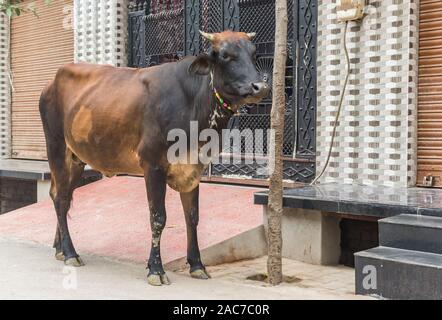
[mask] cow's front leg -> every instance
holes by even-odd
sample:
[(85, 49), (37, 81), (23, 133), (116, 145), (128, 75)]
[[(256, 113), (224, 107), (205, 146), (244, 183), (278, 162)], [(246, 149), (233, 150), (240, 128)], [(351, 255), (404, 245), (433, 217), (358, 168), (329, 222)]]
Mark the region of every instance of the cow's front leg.
[(199, 220), (199, 186), (192, 191), (188, 193), (182, 193), (180, 194), (185, 216), (187, 232), (187, 260), (190, 266), (190, 273), (192, 277), (200, 279), (209, 279), (210, 277), (209, 273), (206, 270), (201, 260), (200, 253), (197, 236), (197, 228)]
[(164, 173), (161, 169), (153, 168), (149, 168), (145, 174), (147, 194), (150, 212), (150, 220), (152, 236), (152, 240), (150, 256), (148, 262), (148, 267), (149, 271), (148, 276), (148, 283), (155, 286), (160, 286), (163, 284), (171, 284), (163, 268), (160, 250), (160, 245), (161, 235), (166, 223), (165, 197), (166, 191), (166, 178)]

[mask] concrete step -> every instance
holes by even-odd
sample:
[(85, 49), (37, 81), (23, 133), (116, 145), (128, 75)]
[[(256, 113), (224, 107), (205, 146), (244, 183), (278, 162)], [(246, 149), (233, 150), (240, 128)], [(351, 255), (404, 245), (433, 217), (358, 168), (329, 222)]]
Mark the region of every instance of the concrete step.
[(442, 255), (438, 254), (384, 247), (378, 247), (364, 251), (355, 254), (356, 294), (371, 295), (389, 299), (442, 299)]
[(380, 220), (379, 221), (379, 246), (426, 252), (431, 253), (442, 254), (442, 218), (436, 217), (415, 215), (405, 214), (396, 216)]

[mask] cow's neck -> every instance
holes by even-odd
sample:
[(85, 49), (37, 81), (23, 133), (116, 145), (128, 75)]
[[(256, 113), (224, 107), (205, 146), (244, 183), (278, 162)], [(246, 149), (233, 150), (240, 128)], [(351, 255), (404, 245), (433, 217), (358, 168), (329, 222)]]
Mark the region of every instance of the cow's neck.
[(200, 127), (201, 128), (211, 128), (219, 132), (223, 129), (227, 128), (230, 119), (234, 113), (231, 109), (236, 107), (227, 103), (217, 91), (213, 84), (213, 81), (210, 75), (204, 77), (202, 84), (200, 93), (195, 104), (196, 108), (198, 108), (200, 112), (197, 111)]

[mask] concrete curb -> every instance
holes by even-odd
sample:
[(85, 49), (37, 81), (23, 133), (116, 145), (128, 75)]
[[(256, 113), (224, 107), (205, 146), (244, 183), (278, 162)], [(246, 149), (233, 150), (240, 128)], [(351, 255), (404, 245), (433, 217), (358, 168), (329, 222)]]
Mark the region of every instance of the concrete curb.
[[(244, 260), (257, 258), (266, 255), (267, 251), (267, 244), (263, 225), (261, 225), (231, 238), (209, 247), (201, 250), (202, 259), (206, 266), (210, 266)], [(187, 262), (186, 257), (182, 257), (169, 262), (164, 265), (167, 270), (176, 271), (187, 267)]]

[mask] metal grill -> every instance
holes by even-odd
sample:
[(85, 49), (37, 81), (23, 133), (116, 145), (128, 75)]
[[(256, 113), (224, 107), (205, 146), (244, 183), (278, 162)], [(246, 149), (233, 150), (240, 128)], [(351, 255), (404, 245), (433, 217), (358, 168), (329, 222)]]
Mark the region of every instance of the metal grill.
[(144, 50), (145, 42), (145, 26), (143, 22), (147, 6), (147, 1), (132, 1), (129, 5), (129, 14), (128, 23), (129, 27), (128, 52), (128, 62), (129, 66), (145, 67), (145, 48)]
[[(247, 155), (257, 154), (264, 156), (268, 154), (268, 140), (267, 131), (270, 127), (270, 123), (271, 119), (269, 114), (242, 114), (232, 119), (231, 126), (232, 129), (237, 129), (244, 133), (241, 143), (241, 149), (240, 154)], [(294, 148), (294, 142), (293, 138), (294, 134), (294, 123), (292, 115), (285, 115), (285, 122), (284, 139), (283, 150), (283, 154), (290, 157), (292, 155)], [(255, 129), (262, 129), (262, 135), (263, 144), (253, 145), (245, 142), (250, 141), (255, 141)], [(233, 153), (234, 149), (227, 149), (222, 151)]]
[(147, 67), (159, 64), (178, 60), (184, 56), (184, 41), (185, 37), (184, 28), (184, 0), (161, 0), (141, 1), (131, 1), (129, 5), (129, 65), (133, 67)]
[(184, 4), (184, 0), (153, 0), (151, 1), (150, 2), (150, 9), (149, 14), (156, 14), (160, 13), (165, 12), (175, 11), (183, 8)]
[(145, 27), (147, 31), (145, 37), (146, 65), (150, 66), (177, 60), (184, 56), (184, 9), (182, 6), (181, 8), (149, 14), (145, 19)]
[(317, 80), (316, 67), (317, 17), (317, 7), (316, 0), (299, 0), (299, 10), (296, 16), (299, 26), (298, 42), (299, 50), (298, 73), (298, 105), (297, 142), (296, 156), (300, 158), (314, 159), (316, 152), (316, 106), (317, 96), (316, 91), (317, 87), (316, 80)]
[[(240, 31), (258, 33), (254, 41), (257, 48), (257, 69), (262, 79), (272, 85), (273, 72), (275, 23), (275, 2), (266, 0), (238, 0), (240, 23)], [(293, 106), (294, 104), (294, 56), (290, 52), (292, 47), (290, 44), (286, 70), (286, 101), (285, 134), (283, 152), (284, 156), (292, 157), (294, 152), (294, 141), (295, 137), (294, 133), (295, 115)], [(243, 123), (243, 128), (258, 129), (266, 129), (270, 128), (270, 115), (272, 104), (271, 97), (256, 105), (248, 106), (240, 117), (240, 123)], [(293, 38), (293, 20), (290, 20), (289, 25), (289, 43), (292, 44)], [(291, 1), (289, 1), (289, 16), (291, 16), (293, 6)], [(264, 146), (264, 154), (267, 155), (267, 145)]]
[[(257, 163), (249, 164), (244, 160), (239, 163), (218, 163), (211, 166), (211, 176), (231, 176), (240, 178), (247, 177), (253, 179), (265, 179), (269, 177), (266, 171), (267, 167), (266, 164)], [(300, 182), (309, 182), (315, 174), (315, 163), (304, 162), (284, 161), (283, 166), (283, 179), (286, 180)]]
[[(257, 48), (257, 69), (262, 78), (272, 84), (274, 45), (275, 19), (275, 2), (271, 0), (158, 0), (144, 1), (136, 0), (130, 2), (129, 25), (129, 62), (132, 67), (144, 67), (176, 60), (185, 55), (196, 55), (207, 50), (209, 45), (199, 34), (198, 29), (208, 32), (219, 32), (226, 29), (258, 33), (254, 41)], [(286, 75), (286, 108), (283, 152), (285, 157), (284, 166), (284, 177), (289, 180), (308, 182), (314, 177), (315, 170), (316, 70), (317, 0), (288, 0), (288, 53)], [(229, 126), (233, 129), (262, 129), (266, 140), (265, 132), (270, 126), (270, 116), (272, 101), (269, 97), (257, 105), (242, 106), (239, 114), (232, 119)], [(233, 163), (227, 164), (223, 163), (212, 165), (211, 175), (239, 175), (254, 178), (267, 178), (259, 169), (263, 168), (262, 163), (246, 164), (243, 160), (243, 164)], [(223, 150), (231, 154), (232, 158), (244, 157), (257, 152), (266, 156), (268, 147), (266, 142), (261, 150), (256, 150), (255, 146), (250, 147), (245, 143), (248, 132), (243, 140), (239, 154), (233, 154), (234, 150)]]
[[(201, 30), (209, 33), (220, 32), (223, 30), (223, 10), (222, 1), (216, 0), (201, 0), (201, 11), (199, 25)], [(208, 50), (209, 46), (209, 43), (200, 38), (200, 52), (204, 52)]]
[(256, 32), (257, 36), (254, 40), (255, 43), (274, 42), (275, 20), (275, 1), (247, 0), (239, 0), (240, 24), (240, 30), (246, 32)]

